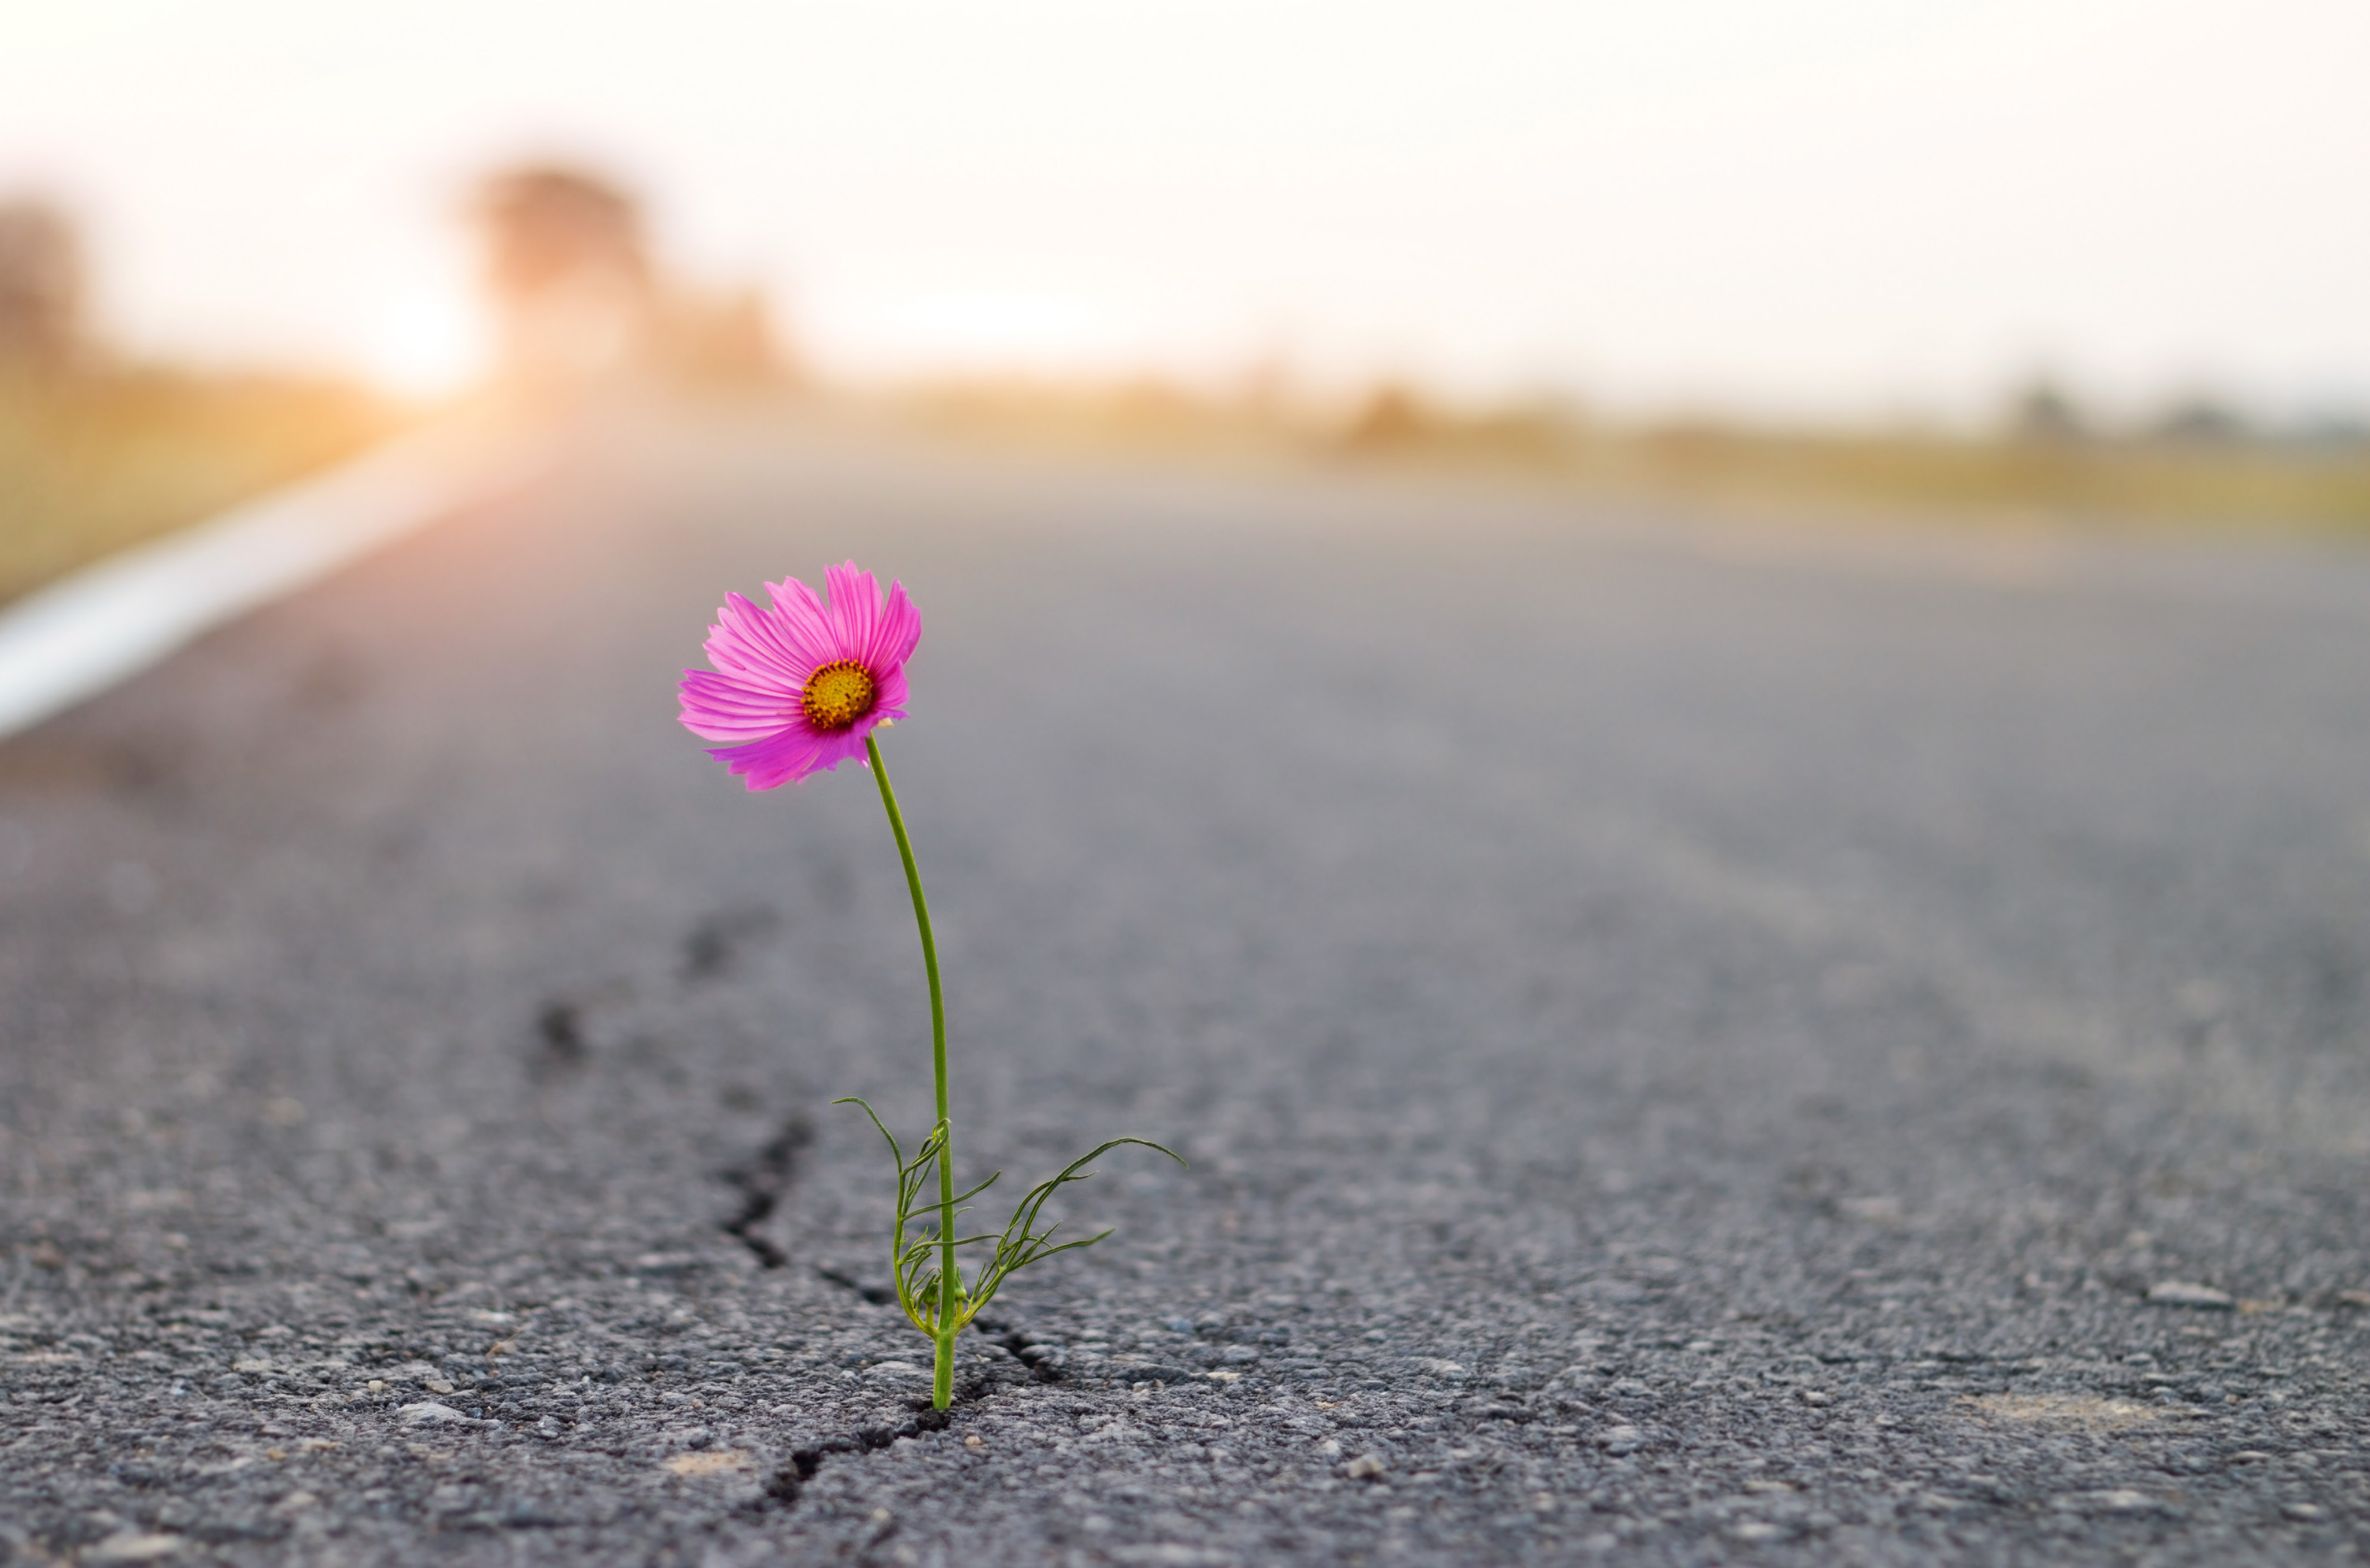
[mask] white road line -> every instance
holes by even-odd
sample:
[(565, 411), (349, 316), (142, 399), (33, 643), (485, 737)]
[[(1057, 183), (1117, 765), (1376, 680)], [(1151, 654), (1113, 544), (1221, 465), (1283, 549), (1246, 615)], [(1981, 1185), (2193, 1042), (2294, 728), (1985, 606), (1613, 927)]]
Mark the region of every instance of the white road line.
[(313, 479), (274, 492), (156, 542), (125, 550), (37, 592), (0, 614), (0, 738), (21, 732), (111, 686), (225, 621), (308, 584), (416, 528), (527, 482), (548, 460), (546, 445), (488, 425), (455, 423), (417, 432)]

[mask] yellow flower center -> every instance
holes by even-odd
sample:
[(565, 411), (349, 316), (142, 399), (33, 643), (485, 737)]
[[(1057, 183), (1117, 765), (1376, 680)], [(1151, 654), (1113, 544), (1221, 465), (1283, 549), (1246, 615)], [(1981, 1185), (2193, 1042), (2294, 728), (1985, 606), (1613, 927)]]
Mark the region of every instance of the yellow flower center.
[(870, 673), (853, 661), (839, 660), (818, 666), (810, 676), (801, 694), (802, 709), (814, 728), (827, 732), (846, 730), (873, 709), (877, 686)]

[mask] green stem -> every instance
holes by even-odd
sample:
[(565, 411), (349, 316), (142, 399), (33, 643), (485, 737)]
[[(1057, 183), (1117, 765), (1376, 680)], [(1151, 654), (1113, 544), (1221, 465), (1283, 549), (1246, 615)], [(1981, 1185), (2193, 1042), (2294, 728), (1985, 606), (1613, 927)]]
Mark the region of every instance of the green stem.
[(866, 738), (868, 755), (902, 859), (914, 905), (927, 979), (932, 1016), (932, 1043), (938, 1124), (943, 1131), (939, 1158), (941, 1262), (935, 1349), (934, 1407), (945, 1410), (951, 1402), (954, 1339), (960, 1303), (960, 1289), (954, 1249), (955, 1219), (946, 1032), (941, 984), (926, 900), (910, 841), (875, 738), (869, 732)]

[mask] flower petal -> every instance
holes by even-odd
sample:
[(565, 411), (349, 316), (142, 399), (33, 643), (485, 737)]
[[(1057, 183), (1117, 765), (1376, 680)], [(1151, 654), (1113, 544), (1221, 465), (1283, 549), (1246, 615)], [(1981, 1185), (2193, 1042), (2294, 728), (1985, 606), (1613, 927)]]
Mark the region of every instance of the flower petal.
[(680, 721), (696, 734), (710, 740), (735, 742), (760, 739), (808, 722), (796, 696), (769, 685), (757, 685), (745, 676), (702, 670), (686, 670), (680, 684)]
[(750, 791), (769, 790), (801, 779), (818, 768), (822, 738), (810, 729), (803, 726), (744, 746), (710, 749), (709, 755), (723, 762), (733, 775), (745, 778)]
[(875, 721), (869, 717), (846, 730), (819, 734), (813, 771), (829, 771), (844, 761), (854, 761), (863, 766), (867, 758), (866, 736), (874, 726)]
[(855, 727), (859, 734), (868, 733), (877, 723), (890, 720), (902, 720), (907, 717), (905, 705), (908, 699), (907, 682), (901, 666), (891, 665), (877, 677), (875, 701), (872, 709)]
[(802, 581), (793, 577), (766, 585), (774, 605), (774, 612), (784, 637), (807, 663), (806, 674), (811, 674), (813, 666), (840, 656), (836, 651), (826, 609), (812, 589)]
[(900, 581), (892, 581), (875, 630), (873, 643), (866, 657), (867, 667), (878, 674), (903, 664), (913, 656), (921, 634), (920, 616), (906, 595)]
[(880, 617), (880, 593), (872, 573), (859, 570), (852, 560), (826, 569), (829, 602), (827, 608), (836, 656), (856, 661), (878, 674), (878, 666), (872, 662), (871, 650), (876, 628)]
[(802, 688), (819, 658), (810, 658), (811, 649), (781, 611), (761, 608), (741, 594), (730, 594), (703, 649), (718, 669), (795, 691)]

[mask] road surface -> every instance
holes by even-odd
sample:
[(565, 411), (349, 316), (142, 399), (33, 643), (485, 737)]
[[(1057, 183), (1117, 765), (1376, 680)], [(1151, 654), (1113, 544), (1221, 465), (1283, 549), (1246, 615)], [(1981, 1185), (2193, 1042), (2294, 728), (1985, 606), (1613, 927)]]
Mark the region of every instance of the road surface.
[[(587, 430), (550, 478), (240, 623), (0, 754), (0, 1562), (499, 1563), (2330, 1562), (2370, 1547), (2370, 555), (2321, 548), (1759, 522), (1365, 473), (1268, 475), (1005, 456), (823, 429), (638, 420)], [(887, 1156), (837, 1094), (866, 1094), (908, 1133), (927, 1119), (926, 1006), (900, 870), (863, 775), (747, 796), (674, 725), (673, 690), (722, 593), (847, 558), (906, 582), (926, 618), (910, 719), (885, 739), (939, 921), (964, 1163), (1031, 1181), (1104, 1136), (1160, 1138), (1192, 1165), (1118, 1154), (1067, 1211), (1114, 1239), (1021, 1276), (970, 1340), (950, 1417), (923, 1412), (928, 1347), (884, 1306)]]

